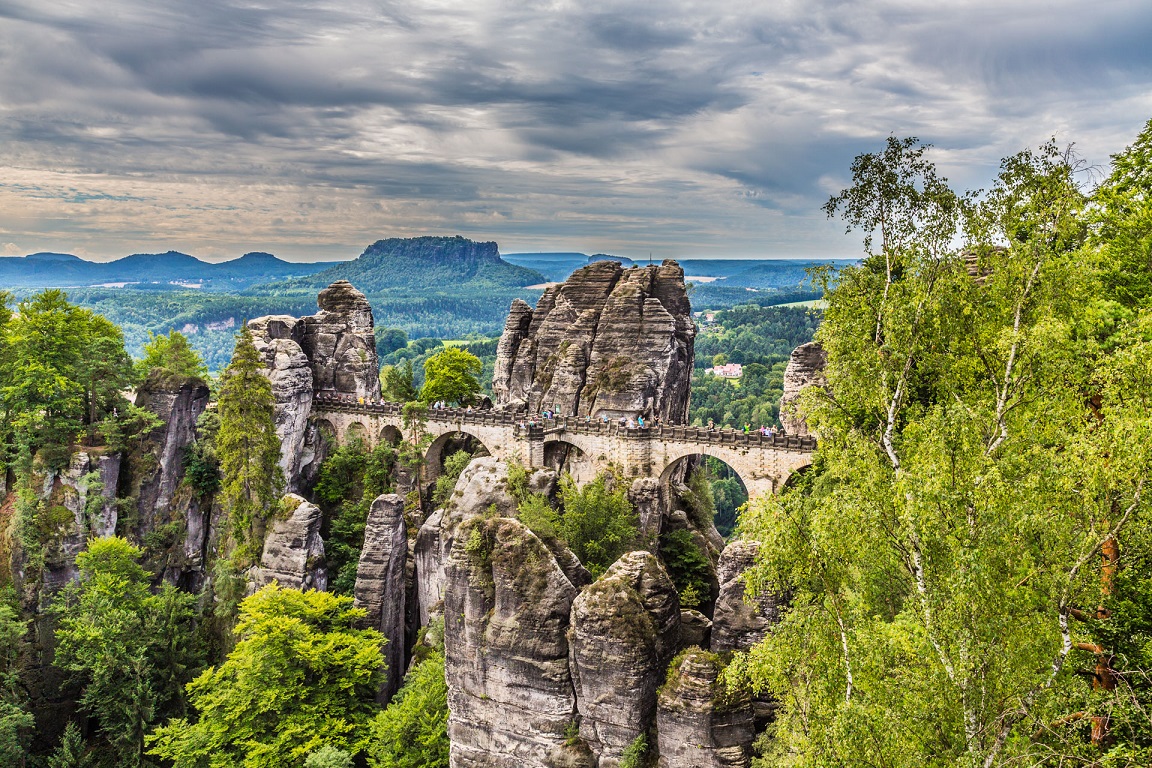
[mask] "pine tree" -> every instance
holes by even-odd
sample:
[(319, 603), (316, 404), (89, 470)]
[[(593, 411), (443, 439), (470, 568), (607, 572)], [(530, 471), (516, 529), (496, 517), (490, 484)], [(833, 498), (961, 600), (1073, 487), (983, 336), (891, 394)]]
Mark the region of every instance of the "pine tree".
[(269, 379), (262, 374), (262, 362), (249, 330), (246, 326), (239, 335), (231, 363), (224, 373), (218, 404), (220, 422), (216, 445), (222, 476), (222, 502), (231, 522), (232, 534), (242, 554), (251, 555), (258, 542), (253, 530), (254, 524), (262, 524), (274, 506), (284, 486), (283, 474), (279, 466), (280, 446), (273, 419), (274, 400)]

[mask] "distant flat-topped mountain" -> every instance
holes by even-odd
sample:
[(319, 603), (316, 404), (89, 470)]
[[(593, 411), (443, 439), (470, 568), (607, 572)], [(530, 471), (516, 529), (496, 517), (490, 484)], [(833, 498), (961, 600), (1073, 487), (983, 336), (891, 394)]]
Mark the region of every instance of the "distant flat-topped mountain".
[(0, 257), (0, 283), (10, 287), (73, 287), (120, 283), (130, 284), (223, 283), (220, 287), (237, 287), (254, 283), (309, 275), (330, 267), (331, 263), (290, 263), (265, 252), (254, 252), (226, 262), (210, 263), (177, 251), (162, 252), (133, 254), (110, 262), (91, 262), (70, 254), (54, 253), (36, 253), (21, 257)]
[(509, 263), (501, 258), (496, 242), (478, 242), (462, 237), (423, 236), (412, 238), (392, 238), (380, 240), (371, 245), (355, 260), (333, 266), (310, 277), (292, 282), (292, 287), (322, 287), (340, 279), (348, 280), (360, 290), (370, 294), (384, 289), (403, 288), (434, 288), (449, 289), (462, 286), (473, 288), (515, 288), (545, 282), (544, 276), (538, 271)]

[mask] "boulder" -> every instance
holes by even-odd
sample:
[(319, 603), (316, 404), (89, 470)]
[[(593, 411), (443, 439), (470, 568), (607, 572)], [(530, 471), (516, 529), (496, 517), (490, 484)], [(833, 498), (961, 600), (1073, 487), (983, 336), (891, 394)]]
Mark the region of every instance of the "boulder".
[(358, 565), (354, 590), (355, 606), (366, 610), (369, 625), (382, 633), (387, 641), (384, 650), (386, 665), (386, 678), (377, 699), (385, 706), (398, 689), (404, 676), (406, 653), (406, 564), (408, 548), (407, 528), (404, 513), (405, 499), (397, 494), (383, 494), (373, 501), (366, 524), (364, 540)]
[(783, 392), (780, 405), (780, 420), (787, 435), (811, 435), (805, 420), (798, 415), (796, 409), (797, 401), (802, 391), (809, 386), (825, 387), (827, 382), (824, 375), (827, 359), (826, 354), (819, 342), (814, 341), (798, 346), (791, 354), (783, 379)]
[(675, 660), (660, 691), (657, 716), (659, 768), (749, 768), (755, 732), (751, 705), (746, 691), (729, 691), (719, 677), (725, 665), (718, 655), (697, 649), (688, 649)]
[(711, 631), (713, 624), (706, 616), (698, 611), (684, 608), (681, 612), (681, 626), (680, 649), (692, 646), (703, 648), (709, 647)]
[(581, 718), (579, 733), (599, 760), (600, 768), (616, 768), (625, 748), (640, 735), (648, 732), (655, 720), (657, 691), (663, 673), (678, 646), (680, 635), (680, 610), (676, 589), (658, 559), (649, 552), (637, 551), (624, 554), (602, 577), (581, 592), (572, 605), (570, 658), (577, 705)]
[(295, 494), (288, 494), (283, 502), (290, 510), (286, 517), (275, 519), (270, 530), (266, 533), (260, 564), (248, 570), (248, 591), (250, 595), (273, 581), (286, 588), (327, 590), (327, 578), (324, 543), (320, 535), (320, 529), (323, 516), (320, 508)]
[(450, 715), (448, 727), (453, 768), (545, 768), (567, 753), (567, 730), (575, 717), (575, 702), (568, 662), (567, 624), (576, 590), (544, 544), (518, 520), (477, 514), (462, 523), (455, 537), (446, 569), (444, 606), (446, 662)]
[(547, 288), (532, 311), (522, 302), (514, 303), (499, 344), (493, 384), (496, 408), (537, 412), (546, 408), (569, 414), (616, 417), (644, 415), (675, 424), (686, 421), (695, 331), (680, 266), (670, 260), (661, 265), (626, 270), (616, 261), (597, 261), (574, 272), (564, 283)]

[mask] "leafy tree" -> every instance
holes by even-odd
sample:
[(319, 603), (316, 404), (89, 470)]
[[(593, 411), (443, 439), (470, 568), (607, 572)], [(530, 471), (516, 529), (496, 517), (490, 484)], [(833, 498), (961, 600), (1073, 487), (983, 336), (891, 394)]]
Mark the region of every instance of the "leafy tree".
[(308, 756), (327, 745), (356, 757), (367, 747), (369, 722), (376, 711), (375, 695), (382, 678), (384, 664), (381, 648), (385, 638), (375, 630), (358, 628), (365, 620), (364, 610), (352, 608), (352, 599), (324, 592), (283, 589), (273, 583), (242, 602), (236, 631), (239, 641), (222, 666), (207, 670), (188, 685), (189, 698), (198, 713), (198, 722), (174, 719), (149, 737), (150, 753), (180, 768), (228, 768), (239, 765), (255, 768), (285, 768), (304, 765)]
[(408, 338), (407, 334), (404, 330), (397, 328), (393, 328), (377, 327), (374, 332), (375, 336), (377, 355), (381, 358), (391, 353), (404, 348), (408, 345)]
[(382, 397), (386, 400), (393, 402), (410, 402), (418, 399), (418, 392), (414, 384), (413, 364), (411, 360), (405, 360), (394, 365), (385, 365), (381, 372), (381, 381)]
[(34, 718), (27, 708), (20, 680), (19, 659), (27, 629), (26, 623), (20, 619), (18, 609), (9, 601), (0, 602), (0, 762), (5, 765), (23, 766), (28, 738), (34, 726)]
[(367, 752), (369, 767), (374, 768), (446, 768), (449, 764), (449, 741), (447, 732), (448, 706), (443, 652), (435, 651), (428, 658), (414, 663), (407, 675), (403, 686), (388, 707), (373, 719)]
[(88, 752), (86, 743), (79, 727), (73, 722), (69, 722), (64, 731), (60, 743), (57, 748), (47, 760), (48, 768), (90, 768), (93, 764), (93, 756)]
[(130, 384), (132, 370), (119, 329), (104, 318), (70, 304), (62, 290), (48, 290), (19, 302), (17, 315), (12, 316), (5, 303), (0, 318), (4, 334), (3, 356), (0, 360), (0, 403), (5, 413), (3, 430), (9, 434), (5, 441), (27, 460), (37, 453), (50, 469), (60, 469), (67, 463), (71, 444), (85, 429), (91, 442), (102, 419), (115, 417), (127, 404), (120, 392)]
[(304, 768), (353, 768), (354, 764), (351, 755), (347, 752), (328, 745), (324, 745), (310, 754), (305, 761)]
[(560, 510), (553, 509), (545, 495), (531, 492), (528, 486), (528, 470), (516, 462), (508, 464), (508, 489), (517, 501), (517, 515), (519, 520), (541, 539), (558, 541), (569, 547), (595, 578), (601, 575), (622, 555), (634, 549), (640, 542), (639, 519), (627, 496), (626, 490), (618, 478), (610, 484), (610, 478), (602, 475), (580, 488), (570, 476), (562, 477), (560, 483)]
[(280, 446), (273, 419), (274, 401), (269, 380), (262, 372), (262, 362), (249, 330), (246, 326), (239, 335), (231, 363), (224, 373), (217, 409), (220, 421), (215, 443), (222, 476), (221, 502), (229, 517), (231, 533), (238, 545), (242, 556), (252, 557), (259, 545), (259, 532), (254, 526), (261, 525), (273, 509), (284, 486), (284, 476), (279, 466)]
[(441, 400), (462, 405), (471, 403), (482, 389), (477, 378), (484, 368), (481, 362), (475, 355), (456, 347), (447, 347), (424, 362), (425, 380), (419, 397), (426, 403)]
[(195, 597), (166, 584), (154, 595), (150, 589), (150, 577), (137, 562), (142, 552), (121, 538), (92, 539), (87, 550), (76, 557), (81, 579), (65, 588), (51, 609), (59, 620), (54, 664), (69, 673), (84, 686), (79, 705), (98, 721), (98, 731), (119, 766), (140, 766), (146, 730), (161, 717), (183, 711), (182, 689), (200, 660), (194, 644)]
[[(661, 559), (667, 569), (669, 575), (681, 596), (681, 604), (687, 608), (695, 608), (701, 602), (708, 601), (712, 593), (711, 581), (713, 570), (711, 559), (705, 554), (692, 532), (684, 529), (678, 529), (667, 532), (660, 537), (659, 549)], [(689, 595), (692, 599), (685, 600), (685, 595)]]
[[(1143, 332), (1130, 327), (1129, 350), (1106, 355), (1101, 340), (1119, 343), (1114, 314), (1100, 311), (1101, 285), (1084, 250), (1088, 231), (1072, 158), (1053, 144), (1006, 159), (995, 187), (979, 201), (947, 191), (914, 142), (891, 140), (885, 153), (856, 159), (853, 185), (827, 206), (864, 230), (869, 257), (828, 286), (824, 324), (816, 335), (828, 353), (828, 393), (809, 391), (803, 408), (820, 437), (819, 459), (794, 490), (759, 500), (740, 522), (744, 533), (764, 543), (752, 585), (792, 594), (791, 608), (769, 637), (727, 673), (767, 687), (781, 702), (765, 762), (798, 765), (862, 765), (1140, 764), (1145, 759), (1115, 740), (1106, 714), (1121, 698), (1112, 684), (1080, 682), (1078, 667), (1102, 682), (1115, 672), (1110, 655), (1090, 606), (1119, 595), (1114, 580), (1116, 541), (1142, 537), (1152, 420), (1145, 398), (1134, 395), (1149, 379)], [(962, 223), (967, 243), (963, 253), (951, 249)], [(881, 248), (872, 254), (872, 233), (879, 231)]]
[(208, 374), (207, 368), (196, 351), (189, 344), (187, 337), (174, 329), (166, 336), (149, 334), (149, 341), (144, 347), (144, 356), (136, 365), (138, 377), (145, 378), (154, 371), (165, 378), (206, 379)]
[(392, 485), (392, 471), (396, 462), (396, 454), (392, 446), (382, 445), (368, 452), (360, 441), (354, 441), (337, 448), (323, 463), (315, 490), (316, 497), (325, 513), (325, 553), (330, 576), (329, 590), (337, 594), (352, 595), (368, 516), (372, 502), (382, 493), (388, 492)]

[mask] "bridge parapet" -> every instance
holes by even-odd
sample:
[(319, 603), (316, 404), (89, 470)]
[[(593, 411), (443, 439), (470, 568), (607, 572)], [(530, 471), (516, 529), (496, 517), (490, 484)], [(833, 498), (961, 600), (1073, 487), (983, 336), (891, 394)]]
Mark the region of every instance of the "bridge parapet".
[[(811, 453), (817, 448), (817, 441), (813, 436), (783, 435), (766, 436), (756, 432), (747, 433), (731, 428), (711, 429), (687, 425), (666, 425), (639, 427), (620, 426), (617, 422), (564, 417), (545, 419), (529, 419), (520, 414), (489, 410), (469, 410), (465, 408), (427, 409), (427, 421), (489, 426), (512, 426), (517, 436), (533, 437), (567, 432), (639, 440), (662, 440), (763, 448)], [(317, 393), (313, 402), (314, 410), (324, 412), (340, 412), (370, 415), (397, 416), (402, 414), (403, 404), (386, 401), (362, 401), (352, 396), (335, 393)]]

